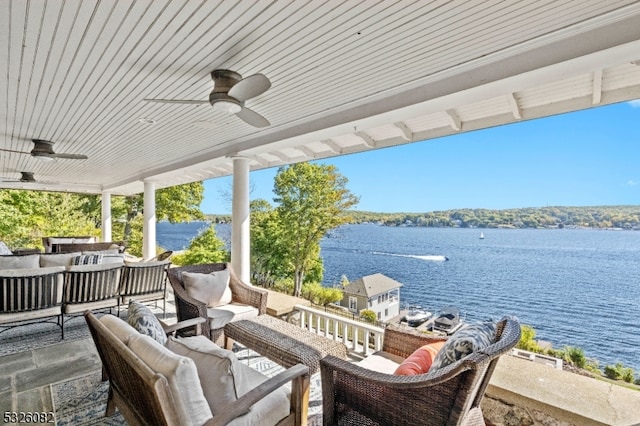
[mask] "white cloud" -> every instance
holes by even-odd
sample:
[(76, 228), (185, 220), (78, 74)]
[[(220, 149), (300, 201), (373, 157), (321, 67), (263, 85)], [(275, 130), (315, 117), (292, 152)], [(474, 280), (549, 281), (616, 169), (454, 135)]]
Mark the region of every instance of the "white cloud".
[(630, 186), (634, 186), (638, 185), (638, 182), (631, 180), (630, 180), (626, 183)]
[(629, 105), (635, 108), (640, 108), (640, 99), (636, 99), (628, 102)]

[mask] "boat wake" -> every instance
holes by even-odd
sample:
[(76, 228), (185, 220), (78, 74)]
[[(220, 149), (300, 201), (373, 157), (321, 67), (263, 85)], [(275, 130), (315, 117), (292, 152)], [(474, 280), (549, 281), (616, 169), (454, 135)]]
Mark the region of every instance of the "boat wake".
[(413, 255), (399, 254), (380, 252), (373, 252), (373, 254), (380, 255), (403, 257), (414, 258), (427, 261), (445, 261), (449, 260), (448, 257), (440, 255)]

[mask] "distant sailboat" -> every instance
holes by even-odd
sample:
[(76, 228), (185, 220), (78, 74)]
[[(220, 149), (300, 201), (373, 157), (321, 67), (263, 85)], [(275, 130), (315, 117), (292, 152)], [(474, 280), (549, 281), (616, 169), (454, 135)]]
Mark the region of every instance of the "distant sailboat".
[(484, 235), (481, 231), (480, 236), (479, 238), (481, 239), (484, 239)]

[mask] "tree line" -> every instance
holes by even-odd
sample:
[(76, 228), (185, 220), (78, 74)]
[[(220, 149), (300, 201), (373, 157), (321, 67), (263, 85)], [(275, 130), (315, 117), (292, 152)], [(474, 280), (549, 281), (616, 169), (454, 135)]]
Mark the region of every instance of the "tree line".
[(419, 213), (387, 213), (365, 212), (350, 212), (353, 223), (373, 222), (391, 226), (453, 227), (472, 228), (576, 228), (580, 227), (597, 228), (615, 228), (640, 230), (640, 206), (606, 206), (572, 207), (553, 206), (549, 207), (508, 209), (502, 210), (480, 209), (460, 209)]

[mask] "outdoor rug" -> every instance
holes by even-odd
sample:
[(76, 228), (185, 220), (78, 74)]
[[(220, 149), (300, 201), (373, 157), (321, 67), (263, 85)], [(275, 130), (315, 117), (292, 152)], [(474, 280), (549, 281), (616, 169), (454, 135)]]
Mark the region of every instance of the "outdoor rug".
[[(83, 315), (79, 315), (65, 318), (65, 337), (63, 341), (61, 338), (61, 328), (54, 322), (41, 322), (24, 325), (5, 330), (0, 333), (0, 357), (62, 343), (91, 338), (89, 330)], [(153, 306), (149, 306), (152, 310), (157, 315), (162, 319), (162, 310)], [(120, 310), (120, 318), (126, 321), (127, 317), (127, 308)], [(169, 303), (167, 303), (167, 310), (166, 319), (175, 318), (175, 314), (169, 311)], [(115, 308), (111, 313), (116, 314)]]
[[(51, 391), (54, 409), (56, 414), (57, 425), (61, 426), (82, 425), (127, 425), (121, 414), (117, 411), (113, 417), (104, 417), (108, 392), (108, 382), (101, 382), (101, 372), (97, 371), (86, 376), (56, 383), (51, 385)], [(234, 351), (240, 361), (270, 377), (284, 370), (284, 368), (252, 351), (236, 345)], [(322, 410), (320, 372), (312, 375), (309, 408), (309, 416), (308, 421), (310, 426), (322, 425)]]

